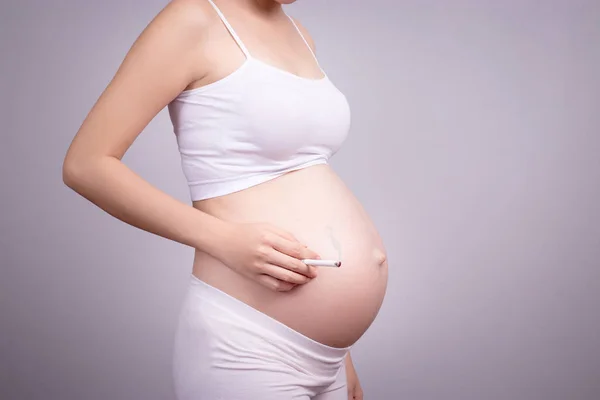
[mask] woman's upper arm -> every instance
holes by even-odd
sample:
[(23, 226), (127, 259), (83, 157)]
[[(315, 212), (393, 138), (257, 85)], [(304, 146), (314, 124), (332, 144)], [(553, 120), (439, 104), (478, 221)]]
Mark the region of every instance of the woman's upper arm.
[(88, 114), (75, 136), (67, 152), (64, 163), (66, 169), (68, 164), (76, 168), (97, 157), (110, 156), (121, 159), (138, 135), (157, 114), (192, 81), (200, 78), (201, 73), (198, 64), (201, 53), (200, 48), (208, 14), (202, 3), (192, 0), (174, 0), (167, 5), (148, 25), (134, 42), (117, 71)]

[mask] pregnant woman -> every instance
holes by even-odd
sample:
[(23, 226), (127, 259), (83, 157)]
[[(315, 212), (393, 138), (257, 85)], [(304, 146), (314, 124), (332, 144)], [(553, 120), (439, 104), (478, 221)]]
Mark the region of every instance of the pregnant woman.
[[(371, 325), (382, 304), (388, 280), (385, 246), (365, 210), (327, 162), (343, 144), (351, 124), (348, 101), (319, 66), (313, 42), (305, 28), (283, 11), (282, 5), (294, 0), (173, 0), (148, 25), (130, 49), (118, 71), (87, 116), (71, 144), (62, 165), (65, 184), (113, 216), (133, 226), (195, 248), (195, 257), (174, 340), (173, 377), (178, 400), (269, 400), (294, 399), (337, 400), (363, 397), (349, 350)], [(147, 183), (120, 160), (146, 125), (166, 106), (169, 112), (190, 191), (192, 206), (181, 202)]]

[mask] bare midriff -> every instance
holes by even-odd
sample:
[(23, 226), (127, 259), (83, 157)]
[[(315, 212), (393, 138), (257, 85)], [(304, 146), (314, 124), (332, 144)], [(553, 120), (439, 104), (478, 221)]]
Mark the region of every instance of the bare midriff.
[(201, 251), (196, 251), (192, 273), (198, 278), (277, 320), (308, 337), (331, 347), (344, 347), (354, 344), (364, 333), (374, 320), (381, 306), (387, 286), (387, 266), (386, 253), (382, 240), (370, 218), (360, 203), (329, 165), (322, 164), (287, 173), (267, 182), (228, 195), (194, 202), (194, 207), (227, 221), (244, 223), (257, 222), (267, 222), (290, 232), (301, 242), (319, 254), (322, 259), (337, 259), (343, 261), (340, 268), (318, 267), (318, 277), (287, 292), (275, 292), (238, 274), (218, 260)]

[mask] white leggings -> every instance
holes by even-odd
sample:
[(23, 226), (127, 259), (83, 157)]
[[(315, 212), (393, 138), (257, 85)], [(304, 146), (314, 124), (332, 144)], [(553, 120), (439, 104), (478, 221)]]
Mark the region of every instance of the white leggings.
[(331, 347), (313, 340), (237, 299), (209, 285), (190, 273), (190, 282), (180, 313), (175, 337), (172, 367), (175, 391), (178, 400), (347, 400), (345, 357), (351, 346), (344, 348)]

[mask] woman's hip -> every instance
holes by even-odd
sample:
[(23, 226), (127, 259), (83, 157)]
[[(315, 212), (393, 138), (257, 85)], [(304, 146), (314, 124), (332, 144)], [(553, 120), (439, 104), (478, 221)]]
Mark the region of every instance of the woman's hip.
[(173, 362), (173, 376), (178, 399), (193, 398), (203, 392), (202, 398), (247, 398), (234, 395), (242, 388), (249, 398), (269, 398), (270, 393), (276, 398), (286, 398), (282, 393), (294, 393), (311, 397), (323, 392), (333, 390), (332, 386), (342, 387), (346, 382), (340, 382), (340, 377), (343, 373), (344, 359), (351, 346), (341, 348), (325, 345), (310, 338), (190, 274), (189, 286), (180, 311), (174, 343)]

